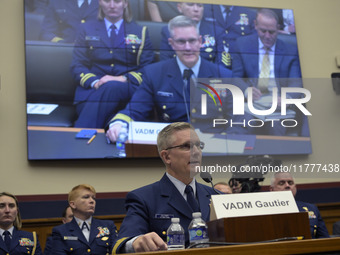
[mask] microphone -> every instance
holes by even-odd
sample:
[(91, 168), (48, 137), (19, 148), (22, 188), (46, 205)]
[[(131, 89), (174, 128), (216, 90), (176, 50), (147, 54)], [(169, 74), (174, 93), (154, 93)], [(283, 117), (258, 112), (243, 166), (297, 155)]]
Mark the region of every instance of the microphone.
[(213, 189), (216, 193), (217, 194), (226, 194), (214, 188), (213, 182), (212, 181), (212, 177), (210, 173), (208, 172), (200, 172), (200, 176), (205, 182), (210, 183)]

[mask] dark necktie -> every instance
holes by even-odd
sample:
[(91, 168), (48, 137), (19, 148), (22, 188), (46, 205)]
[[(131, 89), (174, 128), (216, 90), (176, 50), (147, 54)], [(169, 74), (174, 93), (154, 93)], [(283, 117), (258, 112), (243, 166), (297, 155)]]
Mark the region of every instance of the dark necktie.
[(117, 41), (116, 42), (117, 35), (116, 30), (117, 28), (113, 23), (110, 28), (111, 28), (110, 37), (112, 47), (113, 46), (114, 46)]
[(183, 73), (183, 78), (185, 82), (186, 89), (189, 97), (190, 99), (190, 79), (193, 73), (192, 69), (185, 69)]
[(8, 250), (9, 252), (10, 248), (11, 240), (10, 233), (9, 231), (5, 231), (3, 234), (4, 236), (4, 240)]
[(85, 223), (87, 222), (83, 222), (82, 229), (81, 227), (82, 230), (87, 229), (89, 232), (89, 228), (87, 224)]
[(225, 21), (226, 23), (229, 15), (230, 15), (231, 9), (230, 8), (232, 7), (228, 6), (225, 6), (224, 12), (225, 14)]
[(88, 6), (88, 0), (84, 0), (83, 4), (80, 6), (81, 11), (85, 12)]
[(200, 212), (199, 206), (197, 200), (195, 199), (193, 190), (191, 186), (189, 185), (187, 185), (185, 189), (185, 193), (187, 194), (187, 201), (191, 208), (192, 208), (193, 212)]

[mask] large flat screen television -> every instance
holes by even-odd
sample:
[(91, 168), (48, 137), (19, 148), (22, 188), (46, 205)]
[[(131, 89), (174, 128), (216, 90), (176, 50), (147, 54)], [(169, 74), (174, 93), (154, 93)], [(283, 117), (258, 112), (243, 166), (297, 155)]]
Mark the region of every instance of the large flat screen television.
[[(91, 159), (157, 157), (156, 140), (157, 134), (166, 124), (177, 121), (188, 121), (194, 126), (205, 145), (204, 156), (311, 154), (311, 144), (305, 103), (309, 100), (308, 93), (303, 87), (297, 44), (293, 9), (273, 9), (253, 7), (161, 1), (133, 0), (112, 1), (112, 7), (107, 1), (92, 0), (83, 5), (76, 1), (48, 0), (25, 0), (25, 42), (28, 160)], [(197, 25), (196, 37), (180, 38), (178, 33), (169, 34), (168, 21), (179, 15), (190, 17)], [(182, 63), (181, 55), (194, 51), (198, 43), (200, 69), (194, 70), (189, 83), (181, 76), (178, 61)], [(117, 124), (127, 127), (128, 137), (126, 143), (112, 142), (106, 135), (106, 130)], [(118, 28), (111, 28), (105, 20), (119, 14), (119, 5), (122, 9), (123, 23), (118, 23)], [(108, 87), (110, 82), (115, 88), (100, 92)], [(101, 2), (108, 6), (99, 7)]]

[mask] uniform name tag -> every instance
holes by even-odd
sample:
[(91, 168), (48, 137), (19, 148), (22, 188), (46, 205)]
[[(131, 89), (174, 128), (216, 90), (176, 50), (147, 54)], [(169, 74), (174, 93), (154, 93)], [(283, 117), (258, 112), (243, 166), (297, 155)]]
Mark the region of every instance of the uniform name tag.
[(64, 236), (64, 240), (78, 240), (78, 237), (76, 236)]
[(155, 214), (155, 218), (158, 219), (170, 219), (174, 217), (174, 215), (172, 214)]
[(85, 39), (87, 41), (99, 41), (100, 39), (100, 37), (98, 36), (86, 36)]
[(157, 95), (159, 96), (168, 97), (173, 97), (173, 93), (169, 92), (161, 91), (157, 91)]

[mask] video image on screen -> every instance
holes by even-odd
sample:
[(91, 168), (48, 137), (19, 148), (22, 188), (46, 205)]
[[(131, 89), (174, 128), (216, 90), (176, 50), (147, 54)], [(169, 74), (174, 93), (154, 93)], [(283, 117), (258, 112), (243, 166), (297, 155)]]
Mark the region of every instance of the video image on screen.
[(201, 140), (205, 142), (203, 156), (310, 154), (312, 150), (308, 122), (308, 111), (305, 106), (311, 96), (303, 87), (293, 10), (227, 5), (145, 0), (128, 0), (112, 1), (94, 0), (88, 1), (46, 0), (24, 0), (25, 10), (25, 46), (28, 160), (90, 159), (158, 157), (156, 142), (158, 132), (169, 123), (180, 121), (189, 122), (194, 126)]

